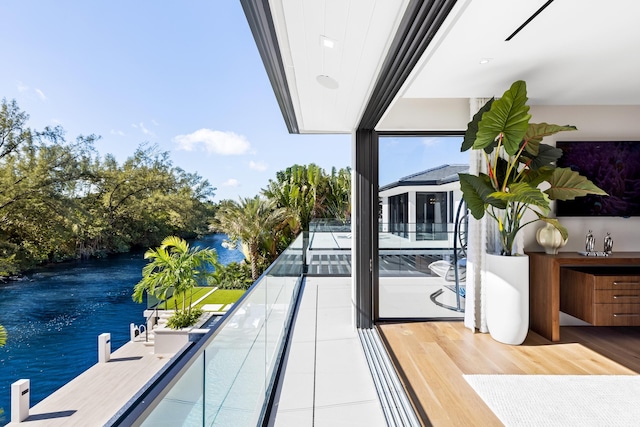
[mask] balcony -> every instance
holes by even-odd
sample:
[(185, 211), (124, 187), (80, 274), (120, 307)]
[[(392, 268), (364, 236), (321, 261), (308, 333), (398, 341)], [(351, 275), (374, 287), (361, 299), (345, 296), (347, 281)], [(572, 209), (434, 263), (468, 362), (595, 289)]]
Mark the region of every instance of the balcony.
[[(640, 373), (640, 337), (636, 328), (563, 327), (563, 342), (552, 343), (532, 332), (522, 346), (512, 347), (495, 342), (487, 334), (473, 334), (459, 321), (461, 313), (443, 309), (447, 317), (406, 316), (412, 301), (428, 302), (428, 293), (416, 294), (416, 288), (429, 286), (429, 281), (444, 283), (444, 278), (433, 276), (409, 263), (400, 269), (401, 273), (380, 278), (380, 309), (395, 304), (399, 315), (382, 319), (373, 330), (359, 330), (354, 327), (349, 255), (350, 231), (342, 226), (316, 224), (307, 240), (301, 235), (254, 285), (240, 302), (200, 340), (187, 346), (179, 356), (111, 421), (110, 425), (174, 426), (178, 425), (235, 426), (307, 426), (501, 425), (503, 414), (485, 402), (469, 383), (468, 376), (481, 375), (619, 375), (628, 378)], [(415, 259), (406, 246), (400, 259)], [(527, 408), (514, 399), (510, 406)]]

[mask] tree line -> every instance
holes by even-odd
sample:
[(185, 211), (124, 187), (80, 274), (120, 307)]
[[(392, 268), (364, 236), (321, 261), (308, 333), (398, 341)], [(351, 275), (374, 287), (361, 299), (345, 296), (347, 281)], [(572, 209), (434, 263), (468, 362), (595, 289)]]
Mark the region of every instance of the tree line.
[(202, 177), (173, 166), (167, 152), (161, 152), (156, 145), (142, 144), (121, 164), (110, 154), (100, 157), (93, 145), (100, 137), (95, 135), (79, 136), (72, 141), (67, 141), (64, 129), (59, 126), (36, 130), (28, 126), (29, 115), (20, 109), (15, 101), (3, 99), (0, 105), (0, 278), (14, 275), (44, 263), (99, 256), (156, 246), (168, 236), (194, 238), (215, 231), (228, 234), (230, 242), (242, 248), (248, 263), (244, 265), (232, 265), (218, 272), (217, 281), (224, 287), (246, 287), (265, 270), (301, 231), (306, 231), (314, 218), (334, 218), (347, 222), (350, 217), (351, 172), (349, 168), (325, 170), (314, 164), (294, 165), (276, 173), (258, 196), (212, 203), (214, 188)]
[(350, 197), (351, 191), (351, 168), (333, 169), (329, 173), (315, 164), (308, 165), (294, 165), (276, 173), (275, 179), (271, 179), (261, 193), (252, 198), (242, 198), (238, 201), (226, 200), (219, 203), (213, 227), (227, 234), (234, 245), (240, 244), (251, 268), (251, 279), (256, 280), (259, 276), (295, 238), (300, 232), (307, 231), (313, 219), (324, 218), (337, 219), (344, 222), (350, 221), (351, 209)]
[(47, 127), (41, 131), (28, 128), (29, 116), (19, 108), (16, 102), (3, 99), (0, 105), (0, 278), (13, 275), (43, 263), (105, 255), (112, 253), (125, 252), (135, 247), (146, 248), (158, 244), (167, 236), (195, 237), (206, 232), (216, 206), (210, 201), (215, 189), (203, 178), (172, 165), (168, 153), (159, 151), (155, 145), (142, 144), (120, 165), (111, 154), (100, 158), (93, 145), (100, 138), (94, 135), (78, 136), (74, 141), (67, 141), (63, 127)]

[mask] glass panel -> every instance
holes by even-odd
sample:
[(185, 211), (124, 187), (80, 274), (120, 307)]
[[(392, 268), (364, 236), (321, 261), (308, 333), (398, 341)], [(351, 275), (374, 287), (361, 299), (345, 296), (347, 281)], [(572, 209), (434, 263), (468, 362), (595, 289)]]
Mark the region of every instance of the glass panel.
[(265, 347), (265, 321), (267, 312), (266, 301), (266, 282), (263, 278), (260, 284), (233, 314), (231, 318), (205, 351), (206, 362), (205, 381), (205, 426), (223, 426), (232, 425), (243, 426), (256, 425), (264, 399), (266, 375), (264, 359)]
[(189, 370), (183, 375), (154, 410), (146, 420), (142, 423), (142, 427), (172, 427), (185, 425), (194, 426), (198, 426), (203, 425), (203, 403), (204, 361), (204, 355), (200, 355), (193, 363)]
[(320, 220), (313, 220), (310, 225), (310, 235), (307, 255), (308, 265), (307, 275), (312, 276), (351, 276), (351, 257), (352, 235), (350, 223), (337, 220), (331, 220), (324, 219)]
[(276, 366), (282, 356), (284, 343), (290, 323), (303, 269), (304, 240), (309, 238), (301, 235), (278, 259), (250, 290), (246, 297), (233, 307), (223, 324), (187, 371), (176, 383), (144, 422), (143, 426), (256, 426), (263, 415), (269, 391), (273, 384)]
[(441, 192), (433, 193), (428, 193), (418, 192), (416, 195), (416, 240), (446, 240), (448, 224), (447, 217), (447, 204), (448, 193)]
[[(460, 153), (461, 136), (444, 136), (384, 137), (380, 138), (379, 150), (380, 168), (379, 286), (379, 313), (381, 318), (458, 318), (463, 316), (464, 298), (459, 296), (464, 286), (464, 256), (459, 250), (456, 256), (459, 260), (457, 269), (452, 267), (454, 263), (455, 211), (462, 200), (457, 173), (468, 169), (468, 153)], [(456, 282), (456, 269), (459, 277)]]

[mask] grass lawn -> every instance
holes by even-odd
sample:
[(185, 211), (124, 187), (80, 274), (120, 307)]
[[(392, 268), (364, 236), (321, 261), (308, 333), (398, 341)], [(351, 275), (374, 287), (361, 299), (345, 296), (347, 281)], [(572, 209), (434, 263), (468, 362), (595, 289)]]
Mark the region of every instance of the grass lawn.
[(231, 303), (235, 303), (245, 292), (245, 290), (227, 290), (219, 289), (211, 294), (197, 305), (197, 307), (201, 307), (205, 304), (221, 304), (225, 305)]
[[(191, 299), (192, 303), (196, 301), (207, 293), (211, 291), (215, 287), (195, 287)], [(181, 295), (175, 295), (167, 301), (166, 309), (170, 310), (174, 310), (176, 306), (176, 301), (178, 309), (182, 308), (182, 300)], [(158, 308), (161, 309), (165, 309), (165, 304), (160, 304)], [(190, 298), (188, 292), (186, 296), (188, 305)], [(215, 293), (219, 291), (213, 292)]]

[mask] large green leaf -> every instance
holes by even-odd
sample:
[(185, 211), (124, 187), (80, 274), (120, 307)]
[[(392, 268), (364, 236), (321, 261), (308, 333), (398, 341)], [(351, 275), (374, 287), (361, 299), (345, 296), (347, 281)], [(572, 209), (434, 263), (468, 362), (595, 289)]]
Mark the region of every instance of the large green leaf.
[(517, 171), (513, 168), (512, 168), (509, 176), (507, 178), (507, 172), (509, 169), (509, 162), (502, 158), (498, 157), (495, 164), (495, 173), (498, 184), (499, 184), (497, 189), (502, 189), (506, 181), (506, 187), (510, 186), (515, 180), (517, 176)]
[(476, 139), (476, 135), (478, 131), (478, 125), (484, 113), (490, 110), (491, 106), (496, 98), (491, 98), (483, 107), (479, 109), (467, 126), (467, 129), (464, 136), (461, 148), (461, 152), (466, 151), (473, 147), (474, 143)]
[(495, 192), (490, 195), (491, 198), (498, 199), (508, 203), (514, 202), (524, 204), (536, 206), (548, 213), (550, 200), (547, 195), (537, 188), (523, 182), (519, 183), (514, 183), (509, 187), (507, 192)]
[(554, 164), (562, 155), (562, 150), (558, 148), (545, 144), (539, 144), (536, 148), (537, 154), (536, 156), (528, 152), (523, 152), (519, 159), (521, 162), (526, 163), (528, 167), (534, 170), (545, 167), (555, 167)]
[(531, 117), (528, 113), (529, 108), (526, 104), (528, 99), (526, 93), (526, 83), (523, 81), (516, 81), (512, 85), (502, 96), (503, 97), (493, 102), (489, 111), (482, 115), (482, 119), (478, 125), (478, 130), (475, 142), (473, 146), (474, 149), (482, 149), (491, 145), (501, 133), (503, 136), (503, 144), (506, 152), (510, 155), (514, 155), (519, 149), (521, 143), (528, 128), (528, 122)]
[(545, 191), (552, 200), (572, 200), (578, 197), (585, 196), (590, 194), (599, 195), (608, 195), (607, 193), (595, 185), (594, 183), (578, 173), (568, 168), (556, 168), (549, 181), (551, 187)]
[(562, 131), (567, 131), (578, 130), (575, 126), (568, 125), (564, 126), (549, 124), (543, 122), (538, 124), (534, 123), (529, 123), (527, 130), (524, 136), (524, 139), (526, 143), (525, 150), (533, 156), (538, 156), (538, 148), (540, 143), (544, 137), (555, 134)]
[(489, 177), (484, 174), (474, 175), (461, 173), (459, 174), (461, 189), (463, 193), (463, 197), (466, 202), (468, 207), (474, 218), (481, 219), (484, 215), (487, 204), (491, 204), (501, 209), (506, 208), (506, 204), (499, 200), (494, 199), (490, 196), (495, 190), (490, 183)]
[(528, 183), (532, 187), (537, 187), (542, 183), (549, 180), (553, 173), (554, 167), (543, 167), (539, 169), (530, 169), (525, 173), (522, 181)]

